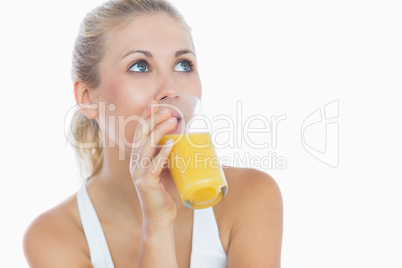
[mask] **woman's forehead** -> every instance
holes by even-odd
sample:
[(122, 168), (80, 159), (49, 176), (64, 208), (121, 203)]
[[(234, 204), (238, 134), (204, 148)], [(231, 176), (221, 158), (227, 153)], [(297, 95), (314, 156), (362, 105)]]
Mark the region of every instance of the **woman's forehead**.
[(107, 51), (115, 55), (115, 57), (122, 56), (130, 50), (135, 49), (147, 50), (154, 54), (163, 53), (172, 53), (182, 49), (193, 50), (191, 34), (180, 22), (166, 14), (162, 13), (161, 14), (145, 15), (138, 16), (129, 22), (126, 27), (110, 31), (107, 35)]

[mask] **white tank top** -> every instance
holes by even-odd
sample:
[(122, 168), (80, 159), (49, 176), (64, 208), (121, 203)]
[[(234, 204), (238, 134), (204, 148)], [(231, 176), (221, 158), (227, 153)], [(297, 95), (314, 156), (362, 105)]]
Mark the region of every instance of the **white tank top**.
[[(194, 210), (193, 218), (192, 246), (190, 268), (223, 268), (227, 267), (227, 256), (220, 241), (219, 232), (217, 224), (212, 207), (206, 209)], [(114, 268), (113, 262), (110, 253), (101, 225), (98, 217), (87, 192), (86, 187), (86, 180), (81, 187), (77, 194), (77, 202), (83, 228), (89, 246), (91, 261), (94, 268)]]

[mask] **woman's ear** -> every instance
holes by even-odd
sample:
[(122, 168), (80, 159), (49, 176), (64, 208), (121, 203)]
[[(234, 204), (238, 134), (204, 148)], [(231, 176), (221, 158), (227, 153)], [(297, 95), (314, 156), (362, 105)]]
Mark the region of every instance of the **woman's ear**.
[(98, 112), (98, 105), (93, 103), (92, 102), (90, 98), (89, 90), (85, 84), (81, 81), (77, 79), (74, 83), (74, 93), (76, 102), (79, 108), (84, 115), (90, 119), (94, 119), (98, 117), (99, 113)]

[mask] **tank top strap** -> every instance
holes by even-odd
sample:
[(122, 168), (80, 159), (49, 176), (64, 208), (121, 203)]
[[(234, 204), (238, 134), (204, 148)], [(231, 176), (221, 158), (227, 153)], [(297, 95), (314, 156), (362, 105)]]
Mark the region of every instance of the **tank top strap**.
[(194, 209), (193, 220), (192, 246), (191, 257), (191, 268), (205, 267), (214, 268), (218, 268), (227, 267), (227, 256), (225, 252), (220, 239), (218, 226), (216, 220), (213, 209), (213, 206), (205, 209)]
[[(191, 252), (191, 268), (201, 268), (205, 267), (212, 268), (218, 268), (227, 267), (227, 257), (220, 240), (218, 227), (212, 207), (205, 209), (195, 209), (193, 215), (192, 249)], [(114, 268), (113, 262), (110, 253), (100, 222), (86, 189), (87, 180), (85, 181), (77, 193), (77, 202), (82, 224), (89, 248), (90, 252), (91, 262), (94, 268)]]
[(87, 180), (82, 184), (80, 189), (77, 193), (77, 200), (79, 212), (84, 232), (88, 243), (92, 265), (96, 268), (114, 268), (113, 262), (110, 253), (100, 222), (92, 203), (90, 199), (86, 188)]

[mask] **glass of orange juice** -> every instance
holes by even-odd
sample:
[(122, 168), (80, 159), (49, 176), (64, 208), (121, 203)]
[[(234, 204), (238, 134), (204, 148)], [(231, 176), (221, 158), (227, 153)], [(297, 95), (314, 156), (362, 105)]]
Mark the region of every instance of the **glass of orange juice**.
[(178, 94), (162, 99), (158, 105), (158, 109), (169, 109), (173, 117), (177, 117), (177, 122), (176, 127), (162, 138), (159, 144), (163, 145), (169, 138), (173, 139), (174, 143), (172, 150), (168, 157), (168, 167), (178, 190), (181, 200), (187, 208), (196, 209), (202, 209), (210, 207), (216, 204), (227, 194), (228, 186), (221, 166), (219, 163), (215, 149), (212, 142), (210, 132), (208, 128), (208, 120), (203, 114), (200, 101), (196, 96), (183, 94)]

